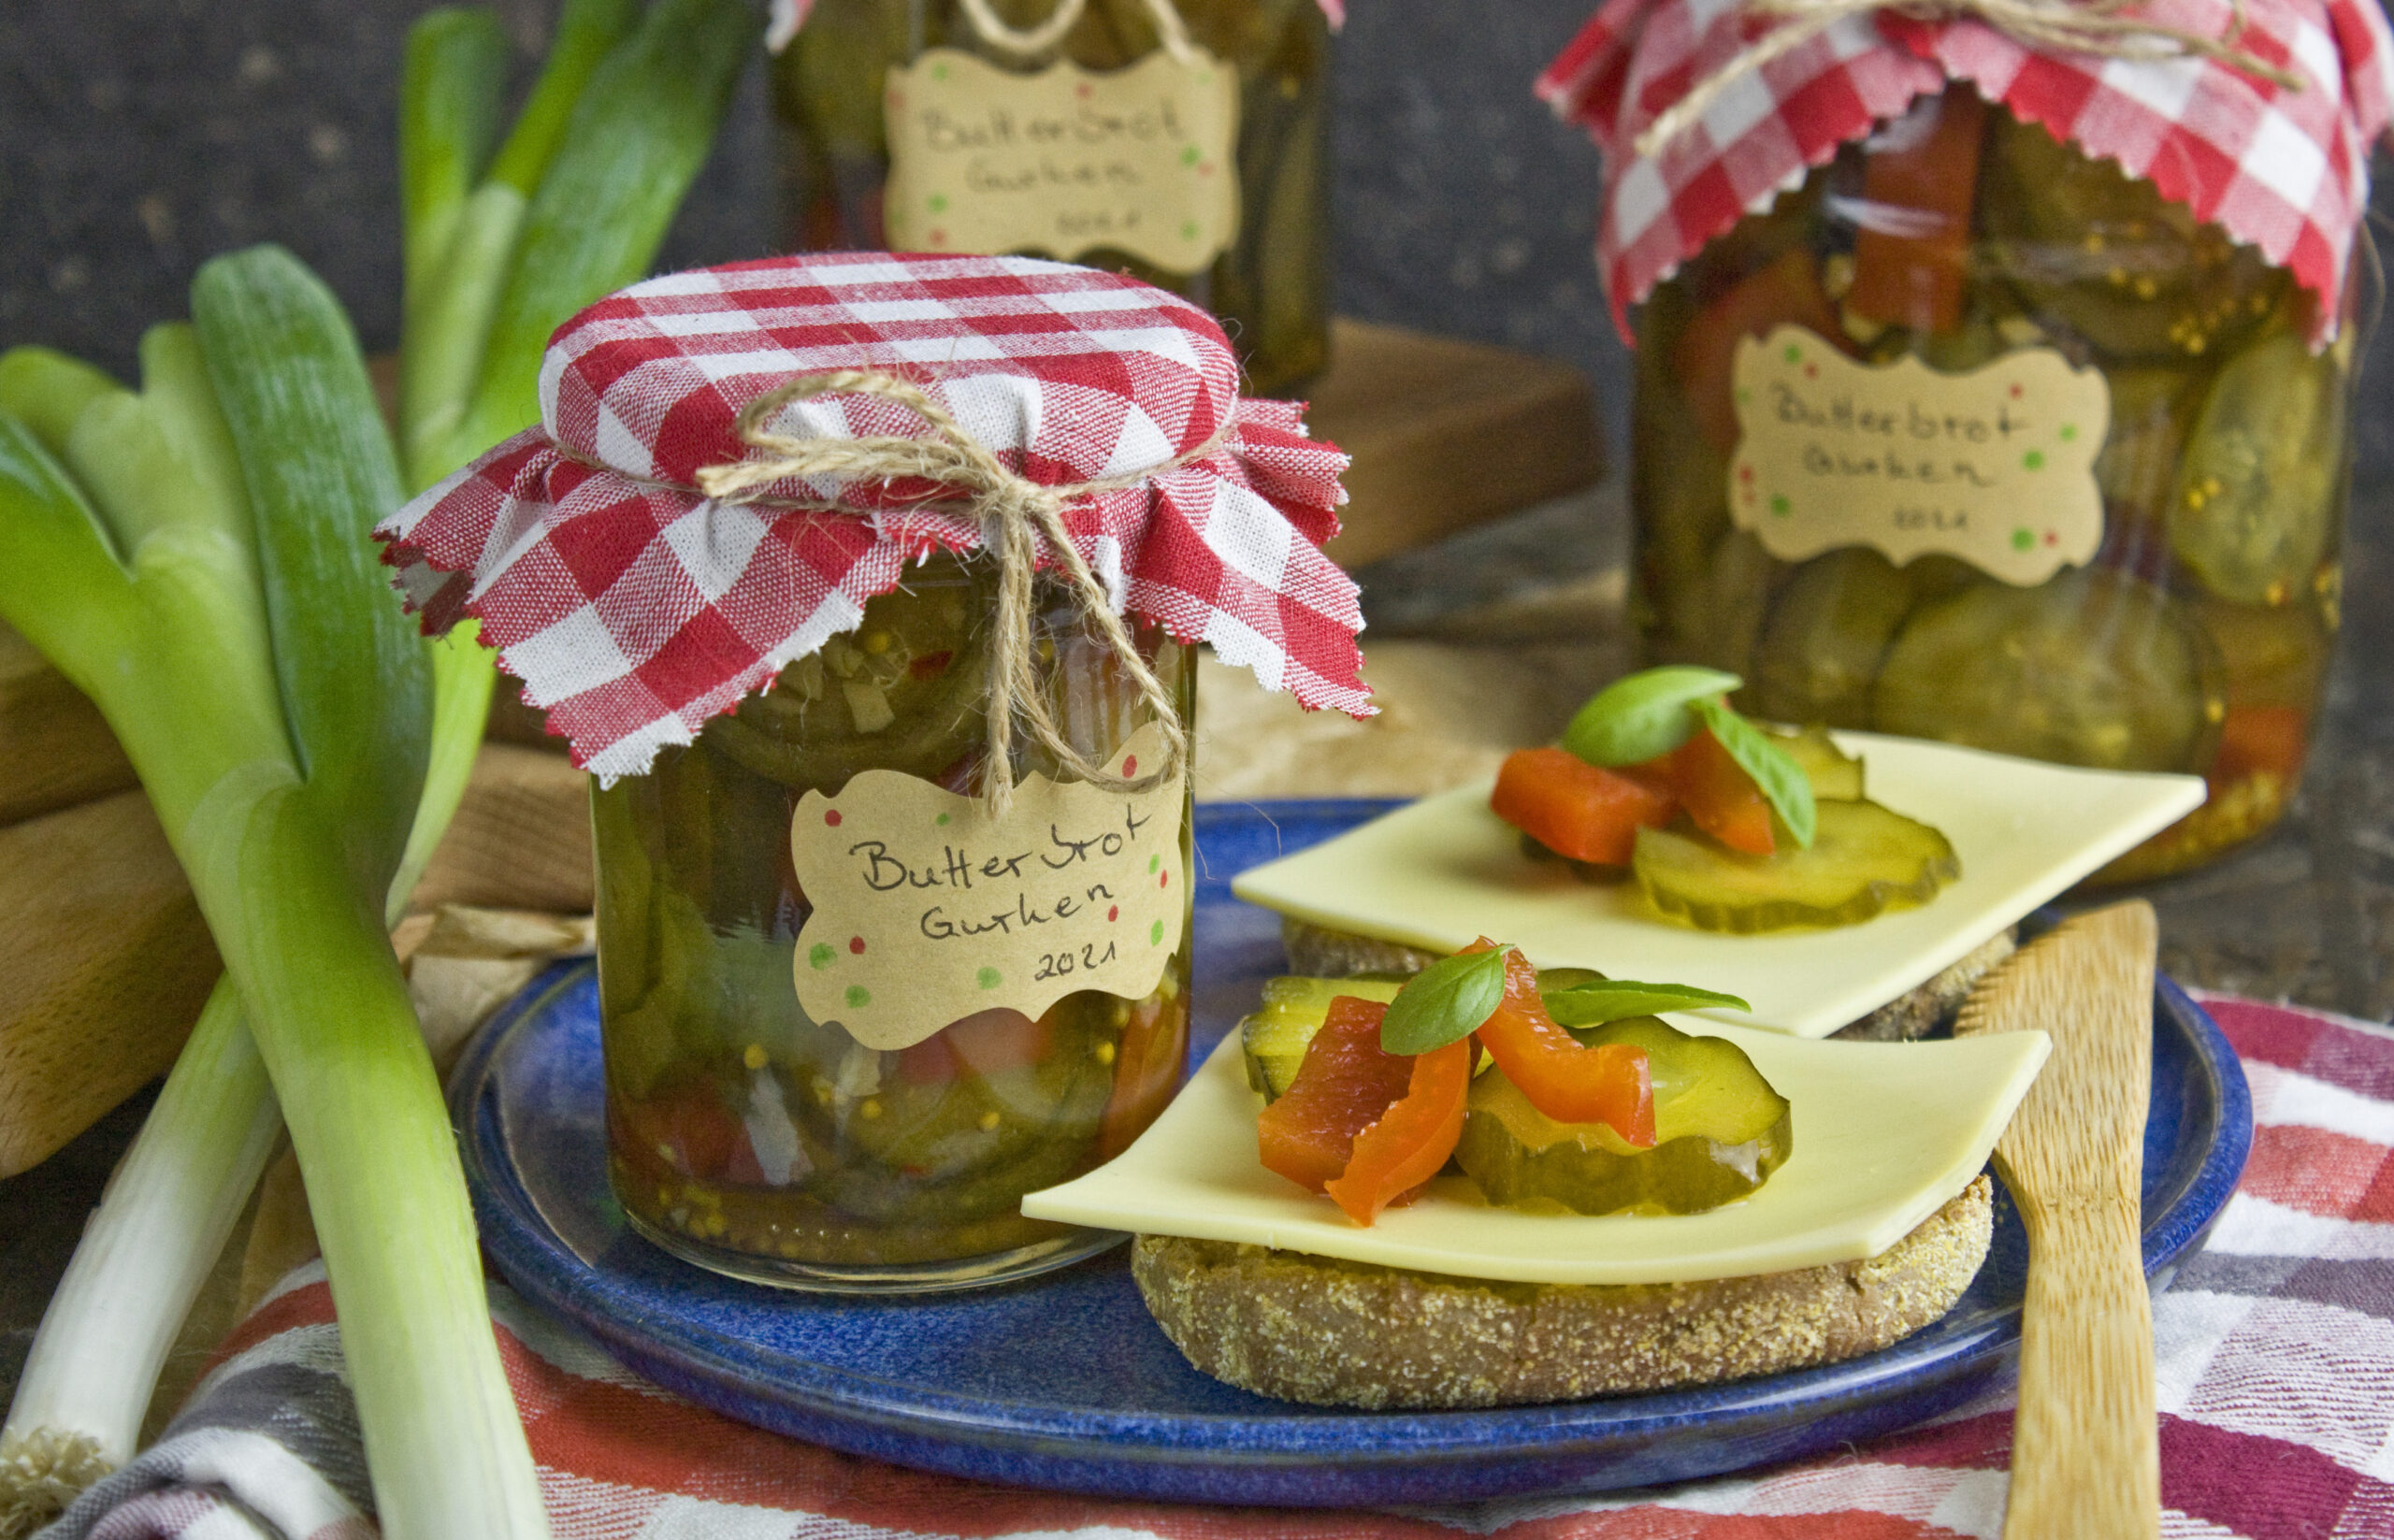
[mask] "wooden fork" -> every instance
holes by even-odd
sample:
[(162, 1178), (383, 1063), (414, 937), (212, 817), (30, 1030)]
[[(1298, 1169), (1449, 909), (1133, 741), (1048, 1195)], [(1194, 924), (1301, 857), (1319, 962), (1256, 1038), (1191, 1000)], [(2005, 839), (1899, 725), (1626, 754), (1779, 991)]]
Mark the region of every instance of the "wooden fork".
[(2157, 1540), (2159, 1491), (2152, 1310), (2140, 1250), (2142, 1137), (2151, 1088), (2152, 1005), (2157, 928), (2151, 905), (2136, 900), (2072, 917), (2023, 949), (1979, 986), (1963, 1006), (1955, 1034), (2039, 1028), (2053, 1037), (2053, 1054), (1996, 1146), (1995, 1162), (2023, 1218), (2029, 1245), (2012, 1460), (2004, 1540)]

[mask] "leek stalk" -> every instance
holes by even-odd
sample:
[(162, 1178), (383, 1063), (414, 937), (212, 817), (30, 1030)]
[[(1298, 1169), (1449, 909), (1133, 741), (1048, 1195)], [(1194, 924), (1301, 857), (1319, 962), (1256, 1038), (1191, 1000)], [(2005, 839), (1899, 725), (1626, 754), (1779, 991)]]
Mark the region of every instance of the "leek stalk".
[[(548, 330), (597, 295), (641, 274), (705, 155), (754, 25), (738, 0), (660, 2), (635, 32), (636, 0), (568, 0), (547, 65), (504, 146), (491, 151), (505, 60), (503, 40), (487, 12), (454, 8), (428, 13), (411, 33), (400, 118), (405, 251), (402, 428), (410, 489), (421, 490), (492, 441), (532, 420), (534, 374)], [(166, 1352), (268, 1157), (281, 1119), (229, 981), (221, 981), (147, 1124), (112, 1182), (44, 1319), (0, 1442), (0, 1540), (29, 1532), (98, 1475), (127, 1458)], [(68, 459), (79, 427), (92, 440), (79, 468), (105, 489), (120, 554), (201, 487), (224, 509), (241, 499), (240, 468), (206, 411), (166, 412), (166, 454), (112, 380), (42, 349), (0, 357), (0, 412), (16, 411), (39, 445)], [(423, 791), (382, 918), (395, 921), (465, 790), (495, 679), (488, 655), (465, 627), (429, 645), (435, 705)], [(163, 328), (144, 344), (151, 396), (190, 395), (195, 361), (185, 328)], [(483, 1533), (541, 1533), (524, 1514), (520, 1479), (475, 1526)], [(127, 474), (104, 447), (129, 436), (148, 449)], [(594, 79), (626, 102), (584, 107)], [(506, 346), (491, 346), (491, 322), (507, 300)], [(469, 405), (481, 427), (457, 427)], [(526, 198), (540, 211), (526, 229)], [(498, 213), (477, 221), (477, 200)]]
[(289, 254), (267, 247), (209, 262), (193, 284), (195, 325), (157, 327), (144, 342), (144, 390), (93, 394), (60, 438), (7, 414), (25, 394), (0, 389), (0, 611), (98, 704), (138, 770), (213, 932), (297, 1151), (334, 1293), (385, 1535), (545, 1535), (539, 1489), (487, 1322), (473, 1229), (438, 1086), (383, 926), (383, 907), (422, 793), (432, 704), (428, 655), (390, 603), (366, 531), (401, 495), (397, 464), (346, 319), (330, 295)]

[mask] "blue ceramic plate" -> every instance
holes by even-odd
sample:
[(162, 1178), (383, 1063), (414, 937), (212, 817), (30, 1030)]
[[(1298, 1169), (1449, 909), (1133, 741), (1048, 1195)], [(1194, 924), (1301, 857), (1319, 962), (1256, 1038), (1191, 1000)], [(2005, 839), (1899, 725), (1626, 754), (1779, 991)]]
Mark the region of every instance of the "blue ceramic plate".
[[(1882, 1352), (1833, 1367), (1671, 1393), (1524, 1408), (1432, 1414), (1362, 1414), (1269, 1402), (1190, 1370), (1145, 1313), (1120, 1250), (1008, 1288), (902, 1301), (861, 1301), (748, 1287), (682, 1263), (627, 1232), (605, 1181), (596, 977), (586, 962), (548, 971), (483, 1034), (454, 1080), (454, 1104), (485, 1245), (521, 1292), (584, 1328), (632, 1369), (727, 1415), (852, 1453), (962, 1475), (1118, 1497), (1266, 1504), (1388, 1504), (1596, 1490), (1681, 1480), (1811, 1454), (1898, 1429), (1956, 1405), (2012, 1360), (2026, 1253), (2020, 1223), (1999, 1191), (1990, 1261), (1957, 1307), (1942, 1320)], [(2199, 1240), (2231, 1192), (2251, 1144), (2250, 1098), (2236, 1057), (2213, 1022), (2166, 980), (2156, 989), (2154, 1085), (2144, 1152), (2144, 1262), (2161, 1280)], [(1276, 917), (1233, 900), (1227, 881), (1243, 867), (1343, 831), (1391, 804), (1344, 799), (1199, 808), (1195, 1058), (1201, 1058), (1255, 998), (1257, 983), (1283, 967)]]

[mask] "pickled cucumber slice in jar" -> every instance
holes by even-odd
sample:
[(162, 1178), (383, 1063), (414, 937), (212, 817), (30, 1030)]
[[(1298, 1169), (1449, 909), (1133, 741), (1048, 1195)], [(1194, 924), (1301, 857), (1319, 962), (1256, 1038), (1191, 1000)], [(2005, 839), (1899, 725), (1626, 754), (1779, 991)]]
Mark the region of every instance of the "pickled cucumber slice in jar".
[(1796, 569), (1771, 608), (1754, 659), (1752, 702), (1758, 714), (1790, 722), (1822, 722), (1834, 727), (1867, 728), (1871, 722), (1871, 689), (1887, 645), (1913, 602), (1907, 578), (1880, 552), (1865, 547), (1848, 547), (1820, 555)]
[(2110, 426), (2092, 470), (2107, 508), (2114, 515), (2159, 523), (2176, 485), (2178, 467), (2202, 376), (2185, 367), (2120, 367), (2105, 370), (2110, 404)]
[(1730, 529), (1716, 544), (1707, 569), (1695, 583), (1662, 596), (1665, 636), (1659, 648), (1663, 660), (1692, 662), (1735, 673), (1746, 674), (1781, 568), (1751, 532)]
[(2128, 177), (2115, 162), (2089, 157), (2041, 127), (1997, 111), (1980, 193), (1982, 262), (2012, 286), (2027, 314), (2046, 329), (2083, 339), (2113, 359), (2211, 357), (2238, 344), (2278, 307), (2288, 291), (2288, 275), (2214, 224), (2199, 222), (2185, 206), (2163, 197), (2149, 181)]
[(1859, 923), (1892, 908), (1925, 902), (1961, 872), (1958, 858), (1947, 839), (1937, 829), (1868, 800), (1825, 800), (1816, 804), (1816, 838), (1810, 848), (1784, 847), (1768, 856), (1736, 852), (1693, 830), (1647, 828), (1639, 830), (1632, 870), (1655, 910), (1704, 929), (1740, 933)]
[(1333, 978), (1281, 976), (1266, 981), (1259, 1008), (1243, 1018), (1238, 1027), (1248, 1084), (1269, 1101), (1285, 1092), (1295, 1077), (1309, 1042), (1323, 1023), (1332, 1000), (1343, 996), (1383, 1002), (1393, 1000), (1405, 981), (1395, 976)]
[(796, 662), (768, 689), (707, 725), (705, 741), (756, 774), (785, 785), (837, 787), (862, 768), (892, 768), (933, 779), (986, 743), (987, 663), (981, 617), (988, 611), (994, 573), (944, 555), (911, 570), (903, 586), (873, 599), (858, 630), (829, 639), (819, 652)]
[(2279, 605), (2304, 592), (2333, 542), (2345, 468), (2344, 371), (2334, 351), (2312, 354), (2303, 338), (2289, 329), (2275, 332), (2230, 360), (2214, 380), (2186, 447), (2167, 516), (2171, 551), (2214, 594), (2240, 603)]
[(1881, 730), (2055, 762), (2114, 770), (2168, 771), (2199, 770), (2206, 764), (2224, 710), (2216, 652), (2178, 605), (2160, 590), (2125, 572), (2070, 570), (2037, 587), (2019, 588), (1988, 581), (1915, 611), (1888, 650), (1873, 697), (1873, 724)]
[(1474, 1081), (1455, 1161), (1493, 1203), (1550, 1202), (1583, 1214), (1692, 1214), (1748, 1197), (1784, 1161), (1793, 1146), (1791, 1110), (1738, 1047), (1723, 1039), (1688, 1035), (1651, 1016), (1631, 1018), (1573, 1034), (1588, 1045), (1628, 1043), (1647, 1051), (1654, 1096), (1657, 1143), (1643, 1151), (1626, 1144), (1606, 1125), (1560, 1123), (1538, 1112), (1500, 1070), (1483, 1073)]

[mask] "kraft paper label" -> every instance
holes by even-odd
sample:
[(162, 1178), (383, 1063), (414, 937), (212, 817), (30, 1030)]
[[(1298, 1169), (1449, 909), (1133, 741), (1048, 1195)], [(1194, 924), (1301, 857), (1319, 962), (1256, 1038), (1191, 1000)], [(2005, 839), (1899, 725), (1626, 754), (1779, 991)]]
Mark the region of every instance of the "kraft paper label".
[[(1153, 991), (1179, 943), (1188, 899), (1181, 844), (1186, 770), (1130, 796), (1032, 774), (1019, 783), (1005, 818), (992, 821), (981, 801), (893, 770), (860, 771), (835, 797), (809, 791), (794, 811), (790, 843), (797, 878), (813, 909), (798, 938), (794, 971), (800, 1004), (815, 1021), (838, 1024), (871, 1049), (901, 1049), (973, 1013), (1006, 1006), (1036, 1018), (1063, 995), (1090, 988), (1136, 999)], [(1162, 759), (1161, 737), (1152, 726), (1140, 728), (1119, 750), (1113, 768), (1127, 778)]]
[(1118, 249), (1170, 272), (1192, 273), (1209, 265), (1238, 234), (1239, 206), (1235, 152), (1239, 107), (1235, 71), (1201, 49), (1185, 64), (1161, 48), (1124, 70), (1100, 74), (1061, 61), (1034, 75), (1011, 72), (972, 54), (942, 47), (887, 73), (885, 102), (890, 161), (883, 216), (893, 250), (979, 253), (1033, 251), (1069, 261), (1099, 248)]
[(1782, 324), (1764, 338), (1740, 340), (1734, 360), (1732, 395), (1740, 432), (1727, 483), (1733, 523), (1753, 533), (1772, 556), (1793, 562), (1844, 546), (1873, 546), (1898, 566), (1927, 552), (1952, 554), (2011, 584), (2032, 585), (2092, 558), (2102, 540), (2103, 508), (2092, 468), (2109, 429), (2109, 389), (2099, 370), (2075, 367), (2051, 348), (2021, 349), (1976, 370), (1946, 375), (1911, 357), (1885, 366), (1862, 365), (1805, 328)]

